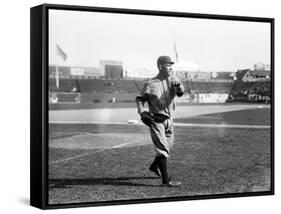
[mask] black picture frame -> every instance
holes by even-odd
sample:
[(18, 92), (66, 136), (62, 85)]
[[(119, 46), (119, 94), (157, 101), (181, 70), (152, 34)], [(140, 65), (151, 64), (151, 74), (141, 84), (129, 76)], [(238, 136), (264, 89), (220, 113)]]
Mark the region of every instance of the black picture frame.
[[(30, 48), (31, 52), (30, 59), (30, 82), (31, 96), (30, 111), (31, 114), (30, 121), (30, 204), (35, 207), (42, 209), (51, 209), (96, 206), (129, 204), (163, 202), (174, 201), (221, 198), (254, 196), (269, 195), (274, 195), (274, 18), (219, 15), (178, 12), (155, 11), (131, 9), (109, 8), (66, 5), (44, 4), (30, 9)], [(49, 98), (48, 94), (49, 86), (49, 67), (49, 54), (48, 39), (49, 27), (48, 16), (49, 10), (79, 11), (92, 12), (101, 12), (115, 14), (129, 14), (149, 16), (170, 17), (190, 18), (212, 20), (230, 20), (234, 21), (268, 23), (270, 24), (270, 46), (271, 82), (270, 133), (270, 189), (266, 191), (243, 192), (216, 194), (183, 196), (145, 199), (145, 198), (130, 200), (120, 200), (72, 203), (50, 204), (48, 198), (48, 191), (49, 187), (48, 178), (48, 162), (49, 158), (48, 147), (49, 120), (48, 109)]]

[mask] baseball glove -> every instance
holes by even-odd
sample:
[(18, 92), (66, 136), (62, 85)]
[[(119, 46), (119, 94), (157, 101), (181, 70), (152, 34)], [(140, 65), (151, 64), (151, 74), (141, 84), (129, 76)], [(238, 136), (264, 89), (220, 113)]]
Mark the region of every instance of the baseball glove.
[(153, 119), (149, 112), (145, 111), (142, 113), (141, 112), (141, 116), (140, 114), (142, 122), (149, 127), (150, 127), (153, 120)]
[(164, 115), (159, 113), (154, 113), (153, 116), (154, 121), (157, 123), (162, 123), (166, 120), (169, 119), (169, 116)]

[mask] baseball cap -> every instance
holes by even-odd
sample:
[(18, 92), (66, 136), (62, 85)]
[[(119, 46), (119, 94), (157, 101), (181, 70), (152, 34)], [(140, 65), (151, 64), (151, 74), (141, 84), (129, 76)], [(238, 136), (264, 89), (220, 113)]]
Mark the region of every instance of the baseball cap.
[(158, 57), (157, 61), (157, 65), (165, 63), (174, 64), (174, 63), (169, 56), (162, 56)]

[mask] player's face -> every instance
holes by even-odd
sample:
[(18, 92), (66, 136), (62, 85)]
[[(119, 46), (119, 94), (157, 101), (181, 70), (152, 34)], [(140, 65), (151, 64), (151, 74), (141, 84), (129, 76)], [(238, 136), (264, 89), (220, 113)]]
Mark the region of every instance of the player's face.
[(171, 76), (173, 73), (172, 64), (168, 63), (164, 63), (160, 65), (160, 71), (166, 76)]

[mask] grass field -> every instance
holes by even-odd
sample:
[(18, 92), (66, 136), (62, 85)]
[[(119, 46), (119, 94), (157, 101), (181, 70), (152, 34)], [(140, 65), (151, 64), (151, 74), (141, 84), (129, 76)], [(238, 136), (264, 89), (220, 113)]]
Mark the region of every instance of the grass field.
[(270, 109), (258, 108), (259, 109), (249, 110), (243, 110), (227, 112), (201, 115), (195, 116), (194, 117), (180, 118), (174, 120), (175, 122), (192, 123), (221, 124), (230, 124), (251, 125), (270, 125), (271, 123)]
[[(271, 171), (270, 158), (271, 132), (269, 128), (241, 128), (175, 127), (175, 143), (168, 166), (171, 177), (182, 182), (183, 186), (176, 188), (160, 187), (161, 180), (149, 171), (148, 167), (154, 157), (154, 153), (148, 130), (145, 126), (127, 125), (83, 124), (49, 124), (49, 204), (55, 204), (109, 201), (133, 199), (142, 199), (185, 196), (264, 191), (269, 191), (271, 187)], [(175, 122), (188, 123), (196, 123), (260, 125), (270, 125), (270, 108), (263, 108), (202, 115), (186, 118), (179, 118)]]

